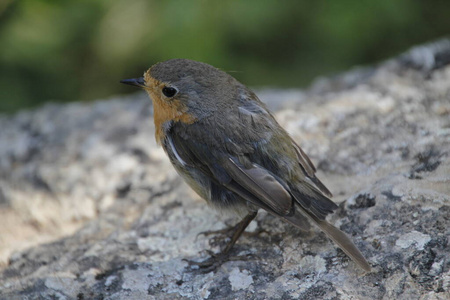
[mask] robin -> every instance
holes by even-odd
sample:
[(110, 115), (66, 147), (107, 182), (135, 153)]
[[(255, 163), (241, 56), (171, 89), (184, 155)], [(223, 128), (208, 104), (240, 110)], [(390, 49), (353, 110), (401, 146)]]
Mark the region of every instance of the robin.
[[(214, 207), (233, 211), (244, 218), (237, 224), (230, 241), (218, 256), (225, 259), (239, 237), (248, 225), (256, 216), (259, 209), (263, 209), (305, 231), (309, 229), (309, 221), (316, 225), (365, 271), (370, 271), (370, 266), (364, 257), (347, 235), (326, 221), (325, 217), (336, 209), (337, 205), (331, 200), (332, 194), (315, 175), (316, 170), (312, 162), (300, 147), (277, 122), (267, 108), (252, 91), (228, 74), (208, 64), (185, 59), (173, 59), (153, 65), (141, 78), (121, 80), (121, 83), (137, 86), (146, 90), (153, 102), (156, 140), (164, 149), (174, 167), (192, 189)], [(200, 266), (211, 266), (211, 259)]]

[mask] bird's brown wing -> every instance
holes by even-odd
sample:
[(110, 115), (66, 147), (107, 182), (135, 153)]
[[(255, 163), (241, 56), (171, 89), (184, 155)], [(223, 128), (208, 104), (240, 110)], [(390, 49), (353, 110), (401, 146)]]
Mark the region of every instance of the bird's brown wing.
[[(265, 169), (259, 166), (254, 164), (249, 168), (244, 168), (236, 159), (222, 153), (218, 153), (207, 146), (193, 139), (185, 139), (177, 134), (171, 132), (167, 134), (164, 145), (171, 159), (182, 168), (186, 168), (188, 171), (194, 169), (208, 178), (212, 183), (232, 192), (257, 207), (261, 208), (274, 215), (279, 217), (286, 216), (286, 220), (295, 225), (301, 230), (306, 231), (310, 228), (309, 224), (306, 218), (300, 214), (295, 215), (295, 211), (293, 207), (293, 199), (287, 188), (282, 185), (276, 177)], [(221, 200), (215, 199), (210, 199), (213, 203)]]
[(233, 180), (242, 187), (260, 200), (278, 214), (283, 216), (289, 214), (292, 210), (293, 205), (292, 201), (293, 201), (292, 197), (283, 185), (269, 172), (265, 169), (253, 163), (248, 169), (239, 164), (236, 160), (231, 157), (226, 157), (221, 162), (224, 168)]
[(316, 174), (316, 169), (315, 167), (309, 158), (306, 154), (296, 142), (292, 140), (292, 143), (297, 155), (298, 161), (300, 166), (307, 177), (315, 186), (318, 189), (325, 195), (328, 197), (332, 197), (333, 195), (320, 180), (316, 177), (315, 172)]

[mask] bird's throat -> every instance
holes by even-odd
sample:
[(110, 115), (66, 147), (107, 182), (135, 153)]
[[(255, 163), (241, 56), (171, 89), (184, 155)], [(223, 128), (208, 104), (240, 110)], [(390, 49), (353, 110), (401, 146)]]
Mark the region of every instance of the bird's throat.
[(158, 144), (162, 144), (165, 137), (165, 134), (163, 126), (166, 122), (172, 121), (177, 122), (182, 122), (187, 124), (191, 124), (195, 122), (196, 118), (191, 114), (187, 113), (187, 107), (178, 100), (173, 100), (169, 103), (157, 97), (150, 92), (149, 93), (153, 103), (153, 113), (155, 128), (155, 137)]

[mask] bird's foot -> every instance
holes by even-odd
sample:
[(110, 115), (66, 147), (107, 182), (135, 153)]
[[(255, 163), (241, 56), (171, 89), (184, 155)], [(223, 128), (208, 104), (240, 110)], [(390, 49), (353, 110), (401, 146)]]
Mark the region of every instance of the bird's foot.
[[(217, 231), (208, 231), (201, 233), (207, 235), (215, 233), (221, 235), (232, 233), (229, 241), (225, 247), (219, 254), (215, 254), (210, 251), (208, 251), (211, 257), (202, 262), (195, 262), (186, 260), (191, 267), (196, 266), (204, 272), (209, 272), (215, 270), (225, 262), (231, 260), (241, 260), (246, 257), (242, 256), (230, 257), (229, 253), (239, 237), (243, 233), (245, 229), (248, 225), (257, 215), (257, 211), (254, 211), (245, 216), (242, 221), (237, 224), (236, 226)], [(224, 238), (215, 237), (209, 244), (219, 244)]]
[(224, 263), (230, 261), (246, 261), (252, 255), (242, 255), (232, 256), (228, 253), (222, 253), (216, 254), (211, 251), (206, 250), (210, 256), (210, 257), (205, 260), (200, 262), (184, 259), (184, 261), (188, 262), (189, 266), (192, 271), (198, 271), (202, 273), (208, 273), (214, 271), (218, 268)]

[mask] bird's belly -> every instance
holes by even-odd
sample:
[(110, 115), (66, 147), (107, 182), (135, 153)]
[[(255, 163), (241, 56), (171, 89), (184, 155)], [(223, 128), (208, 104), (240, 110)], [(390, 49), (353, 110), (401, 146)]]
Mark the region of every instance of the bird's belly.
[(207, 176), (200, 171), (193, 168), (182, 166), (176, 163), (173, 163), (174, 167), (178, 173), (189, 186), (201, 197), (206, 200), (206, 202), (214, 208), (222, 212), (230, 212), (241, 217), (247, 215), (250, 210), (255, 210), (245, 200), (226, 189), (226, 188), (215, 183)]

